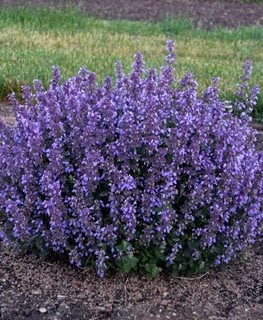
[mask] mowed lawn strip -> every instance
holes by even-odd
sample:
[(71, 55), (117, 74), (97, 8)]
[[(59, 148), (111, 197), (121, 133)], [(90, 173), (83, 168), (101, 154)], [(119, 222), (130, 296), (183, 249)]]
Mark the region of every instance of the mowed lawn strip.
[[(82, 14), (78, 9), (57, 10), (44, 8), (30, 9), (1, 8), (0, 15), (0, 98), (5, 99), (10, 91), (20, 93), (21, 85), (32, 83), (33, 79), (40, 79), (46, 87), (51, 76), (52, 65), (59, 65), (64, 79), (75, 75), (81, 66), (85, 66), (97, 74), (99, 83), (107, 75), (114, 75), (114, 64), (116, 60), (121, 60), (125, 70), (129, 71), (135, 53), (140, 50), (144, 55), (147, 68), (158, 67), (163, 64), (164, 43), (167, 38), (174, 40), (176, 44), (178, 77), (182, 76), (187, 70), (195, 74), (200, 86), (200, 90), (209, 85), (212, 77), (221, 77), (220, 87), (225, 99), (230, 99), (241, 74), (241, 65), (248, 56), (252, 61), (254, 69), (252, 83), (257, 83), (263, 89), (263, 28), (257, 27), (246, 27), (235, 30), (217, 29), (211, 32), (194, 28), (189, 19), (175, 19), (168, 17), (158, 23), (127, 21), (102, 20)], [(261, 95), (256, 110), (256, 116), (260, 117), (263, 112), (263, 99)]]

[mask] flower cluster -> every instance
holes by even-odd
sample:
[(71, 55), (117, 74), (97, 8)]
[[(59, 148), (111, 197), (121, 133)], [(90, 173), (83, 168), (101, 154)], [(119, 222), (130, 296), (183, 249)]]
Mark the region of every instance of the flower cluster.
[[(101, 86), (97, 83), (95, 74), (82, 67), (78, 74), (61, 85), (59, 68), (54, 68), (50, 86), (46, 91), (38, 80), (34, 81), (34, 88), (23, 87), (24, 105), (19, 104), (12, 95), (16, 116), (14, 127), (0, 123), (0, 216), (3, 223), (1, 234), (4, 242), (34, 248), (40, 253), (47, 250), (68, 256), (71, 263), (81, 267), (88, 260), (94, 262), (101, 277), (109, 266), (124, 265), (127, 271), (144, 266), (153, 272), (157, 268), (171, 268), (175, 271), (197, 270), (223, 263), (227, 263), (256, 238), (262, 221), (263, 171), (263, 155), (255, 150), (256, 133), (249, 125), (249, 117), (240, 117), (226, 110), (224, 102), (220, 100), (217, 85), (218, 79), (214, 79), (210, 87), (198, 95), (197, 84), (192, 74), (187, 73), (182, 80), (175, 77), (173, 43), (168, 40), (165, 64), (160, 70), (145, 70), (142, 54), (137, 54), (130, 74), (124, 75), (120, 61), (116, 63), (116, 82), (107, 76)], [(243, 90), (248, 89), (247, 85), (241, 85), (239, 94), (243, 97), (236, 104), (242, 111), (245, 107)], [(250, 96), (246, 96), (248, 106), (252, 107), (256, 98), (256, 88)], [(247, 61), (243, 81), (247, 83), (250, 66)]]

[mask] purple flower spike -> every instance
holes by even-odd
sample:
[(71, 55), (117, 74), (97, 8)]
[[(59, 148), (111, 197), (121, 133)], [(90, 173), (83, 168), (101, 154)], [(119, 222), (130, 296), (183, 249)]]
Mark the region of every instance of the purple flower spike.
[[(214, 265), (227, 263), (257, 239), (262, 224), (263, 176), (263, 154), (255, 149), (256, 133), (249, 125), (249, 114), (257, 101), (258, 87), (249, 88), (249, 78), (252, 68), (250, 62), (246, 61), (238, 90), (238, 99), (234, 103), (219, 100), (218, 79), (212, 79), (212, 85), (199, 94), (197, 82), (189, 72), (179, 81), (174, 80), (174, 43), (168, 39), (166, 62), (159, 72), (155, 69), (144, 70), (144, 61), (141, 53), (137, 53), (131, 74), (124, 75), (120, 62), (116, 63), (116, 83), (108, 76), (100, 86), (96, 81), (96, 74), (82, 67), (77, 75), (60, 84), (60, 68), (54, 67), (50, 87), (46, 91), (38, 80), (34, 80), (34, 90), (26, 86), (23, 91), (25, 100), (22, 105), (11, 95), (17, 118), (13, 126), (0, 122), (0, 239), (5, 243), (42, 252), (51, 252), (68, 257), (69, 261), (79, 267), (90, 261), (95, 265), (98, 275), (102, 278), (109, 267), (115, 267), (125, 271), (142, 269), (154, 271), (167, 268), (173, 272), (202, 271)], [(235, 110), (229, 112), (229, 106)]]

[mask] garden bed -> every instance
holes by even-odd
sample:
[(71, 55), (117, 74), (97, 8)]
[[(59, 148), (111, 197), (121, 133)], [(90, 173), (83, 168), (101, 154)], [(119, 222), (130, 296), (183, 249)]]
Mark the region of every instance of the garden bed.
[[(263, 310), (263, 239), (259, 238), (255, 246), (248, 249), (243, 257), (223, 269), (215, 269), (194, 278), (181, 277), (173, 278), (168, 274), (161, 275), (153, 281), (134, 275), (109, 274), (103, 279), (99, 279), (92, 269), (77, 269), (66, 264), (62, 261), (53, 261), (31, 255), (24, 255), (5, 248), (0, 244), (0, 319), (4, 320), (15, 319), (19, 320), (26, 319), (121, 319), (177, 319), (206, 319), (215, 320), (231, 319), (235, 320), (245, 319), (258, 320), (262, 318)], [(255, 24), (262, 26), (263, 6), (259, 4), (241, 4), (241, 2), (213, 1), (154, 1), (148, 0), (131, 2), (119, 0), (111, 1), (86, 1), (85, 6), (88, 12), (93, 14), (115, 18), (146, 19), (156, 20), (164, 16), (166, 12), (190, 15), (198, 26), (202, 20), (202, 25), (209, 29), (215, 26), (237, 27), (242, 24), (247, 25)], [(8, 123), (12, 124), (13, 118), (11, 109), (9, 105), (0, 105), (0, 114)], [(259, 131), (257, 148), (263, 150), (263, 141), (262, 126), (258, 124), (252, 124)], [(4, 5), (17, 2), (18, 1), (0, 1), (0, 5)], [(51, 1), (38, 1), (39, 4), (44, 3), (54, 3)], [(22, 1), (27, 4), (31, 1)]]
[(145, 320), (152, 319), (166, 319), (187, 320), (198, 319), (221, 320), (225, 319), (238, 320), (244, 319), (257, 320), (262, 319), (263, 309), (263, 245), (262, 238), (255, 247), (247, 252), (244, 259), (239, 260), (222, 270), (214, 270), (198, 278), (181, 278), (175, 279), (164, 275), (152, 281), (133, 275), (109, 275), (103, 280), (98, 279), (94, 271), (88, 270), (77, 270), (60, 262), (52, 262), (37, 258), (31, 255), (20, 255), (13, 252), (8, 252), (0, 247), (0, 319), (4, 320), (73, 319), (102, 319), (122, 320), (135, 319)]
[[(223, 269), (214, 270), (195, 278), (173, 278), (168, 275), (163, 275), (152, 281), (133, 275), (126, 276), (118, 274), (109, 275), (100, 281), (94, 271), (90, 269), (82, 270), (74, 268), (62, 262), (39, 259), (32, 255), (24, 255), (9, 251), (0, 246), (0, 320), (42, 319), (118, 319), (122, 320), (129, 319), (189, 319), (223, 319), (247, 319), (260, 320), (263, 312), (263, 244), (262, 239), (258, 239), (257, 245), (246, 252), (244, 258), (237, 261)], [(3, 103), (0, 107), (0, 115), (11, 124), (13, 120), (11, 106)], [(258, 148), (263, 149), (263, 136), (259, 130), (258, 141)], [(255, 124), (256, 128), (260, 130), (263, 126)]]

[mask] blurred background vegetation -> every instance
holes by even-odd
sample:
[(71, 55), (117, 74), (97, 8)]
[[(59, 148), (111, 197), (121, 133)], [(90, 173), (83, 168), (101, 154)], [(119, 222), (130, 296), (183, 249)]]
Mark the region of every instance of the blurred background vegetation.
[[(252, 61), (254, 69), (252, 80), (252, 84), (258, 84), (263, 91), (263, 27), (241, 27), (235, 30), (220, 28), (209, 31), (194, 27), (191, 20), (187, 18), (176, 18), (169, 16), (158, 22), (129, 21), (121, 20), (105, 20), (89, 16), (76, 8), (57, 9), (43, 8), (13, 8), (7, 7), (0, 10), (0, 100), (6, 100), (9, 92), (20, 94), (22, 85), (31, 84), (34, 79), (40, 79), (47, 87), (51, 76), (52, 65), (57, 65), (61, 68), (63, 79), (73, 76), (77, 73), (81, 66), (85, 66), (90, 70), (96, 73), (100, 83), (106, 75), (114, 75), (114, 64), (116, 60), (121, 60), (127, 73), (130, 69), (134, 55), (137, 51), (141, 51), (145, 58), (147, 68), (160, 67), (164, 61), (166, 39), (171, 38), (176, 43), (177, 63), (177, 70), (179, 79), (187, 70), (193, 72), (200, 86), (200, 90), (209, 85), (212, 77), (221, 77), (220, 86), (221, 94), (224, 99), (231, 100), (242, 71), (242, 64), (248, 56)], [(263, 120), (263, 96), (261, 93), (254, 115), (257, 120)]]

